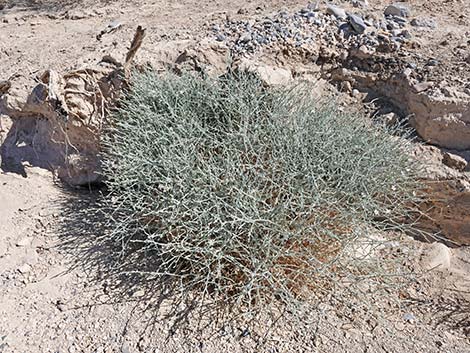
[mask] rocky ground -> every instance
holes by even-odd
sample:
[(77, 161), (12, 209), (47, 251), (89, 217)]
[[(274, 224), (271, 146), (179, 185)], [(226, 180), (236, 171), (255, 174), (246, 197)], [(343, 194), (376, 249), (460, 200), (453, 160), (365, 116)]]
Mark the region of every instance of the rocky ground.
[[(56, 0), (22, 1), (0, 0), (0, 313), (0, 352), (244, 352), (255, 351), (278, 352), (470, 352), (470, 166), (470, 17), (468, 0), (415, 0), (392, 5), (390, 0), (312, 2), (271, 0), (260, 3), (248, 1), (150, 1), (146, 2), (96, 1), (67, 2)], [(389, 124), (400, 121), (413, 127), (417, 133), (416, 157), (428, 164), (423, 177), (429, 184), (433, 219), (422, 225), (427, 229), (439, 232), (440, 242), (417, 240), (404, 235), (388, 255), (407, 253), (406, 267), (419, 274), (413, 281), (364, 303), (351, 298), (350, 305), (358, 309), (349, 315), (331, 300), (293, 326), (287, 319), (262, 345), (257, 330), (247, 331), (245, 327), (226, 327), (210, 334), (191, 326), (168, 337), (168, 323), (161, 319), (149, 326), (153, 310), (143, 310), (146, 305), (138, 288), (116, 292), (102, 279), (101, 268), (84, 260), (82, 249), (91, 249), (88, 241), (69, 243), (62, 230), (73, 225), (67, 224), (66, 207), (92, 196), (94, 192), (70, 190), (66, 184), (86, 184), (97, 181), (94, 137), (101, 127), (95, 107), (105, 108), (102, 79), (108, 78), (125, 56), (137, 24), (146, 28), (146, 37), (135, 59), (139, 66), (151, 65), (158, 70), (194, 69), (216, 75), (234, 67), (255, 71), (270, 85), (287, 84), (300, 80), (315, 82), (319, 97), (334, 95), (343, 109), (354, 109), (369, 116), (372, 122)], [(71, 123), (67, 143), (51, 130), (63, 116), (51, 107), (51, 98), (69, 108)], [(64, 157), (59, 153), (65, 145), (75, 146)], [(61, 98), (50, 97), (59, 91)]]

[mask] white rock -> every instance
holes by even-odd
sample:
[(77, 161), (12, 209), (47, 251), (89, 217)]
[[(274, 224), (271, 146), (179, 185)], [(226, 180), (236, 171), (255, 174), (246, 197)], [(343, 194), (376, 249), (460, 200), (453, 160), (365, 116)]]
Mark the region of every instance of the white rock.
[(422, 260), (423, 267), (428, 270), (435, 269), (446, 269), (450, 268), (451, 260), (451, 250), (445, 245), (438, 242), (434, 242), (426, 252)]
[(145, 296), (145, 291), (143, 290), (138, 290), (131, 295), (136, 298), (137, 298)]
[(328, 7), (327, 8), (326, 12), (329, 14), (333, 15), (338, 18), (341, 19), (346, 19), (347, 17), (347, 15), (344, 9), (341, 8), (331, 4), (330, 4), (326, 6)]
[(244, 60), (239, 65), (240, 69), (253, 73), (257, 74), (262, 81), (269, 86), (286, 85), (292, 81), (292, 74), (291, 70), (283, 68), (270, 66), (262, 63), (255, 62), (248, 60)]
[(403, 317), (403, 319), (407, 322), (412, 324), (416, 322), (416, 316), (415, 318), (414, 314), (410, 313), (405, 313)]

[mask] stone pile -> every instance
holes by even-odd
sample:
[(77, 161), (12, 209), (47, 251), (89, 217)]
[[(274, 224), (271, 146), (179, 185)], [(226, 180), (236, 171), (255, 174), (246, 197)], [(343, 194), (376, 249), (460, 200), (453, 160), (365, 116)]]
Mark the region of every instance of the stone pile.
[[(385, 9), (382, 18), (377, 18), (372, 15), (367, 14), (366, 10), (360, 9), (350, 12), (336, 5), (328, 4), (324, 9), (320, 9), (317, 4), (311, 4), (293, 13), (283, 10), (272, 15), (249, 21), (227, 19), (226, 23), (213, 25), (211, 29), (216, 40), (227, 45), (235, 56), (249, 56), (263, 49), (274, 49), (279, 46), (287, 46), (300, 47), (312, 45), (323, 45), (341, 47), (348, 46), (348, 47), (365, 45), (373, 50), (382, 47), (388, 50), (396, 50), (402, 45), (411, 39), (411, 32), (407, 29), (410, 24), (408, 19), (410, 11), (404, 4), (392, 4)], [(413, 19), (413, 24), (423, 25), (423, 20)], [(356, 2), (360, 8), (367, 6), (365, 2)]]

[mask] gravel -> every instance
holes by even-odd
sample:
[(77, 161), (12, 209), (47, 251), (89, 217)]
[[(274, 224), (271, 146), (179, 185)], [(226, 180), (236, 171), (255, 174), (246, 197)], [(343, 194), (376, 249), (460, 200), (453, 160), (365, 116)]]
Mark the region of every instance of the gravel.
[(410, 32), (406, 30), (408, 22), (404, 16), (409, 13), (396, 11), (378, 20), (368, 15), (366, 10), (360, 14), (346, 13), (344, 9), (331, 4), (327, 5), (325, 9), (320, 10), (316, 2), (304, 7), (295, 12), (280, 11), (270, 16), (262, 17), (248, 21), (230, 19), (223, 23), (215, 24), (210, 27), (216, 40), (225, 44), (230, 48), (232, 55), (249, 57), (255, 53), (264, 50), (278, 50), (282, 47), (301, 48), (307, 48), (313, 45), (341, 51), (353, 47), (359, 48), (364, 45), (373, 51), (379, 47), (381, 43), (386, 47), (393, 46), (392, 51), (411, 38)]

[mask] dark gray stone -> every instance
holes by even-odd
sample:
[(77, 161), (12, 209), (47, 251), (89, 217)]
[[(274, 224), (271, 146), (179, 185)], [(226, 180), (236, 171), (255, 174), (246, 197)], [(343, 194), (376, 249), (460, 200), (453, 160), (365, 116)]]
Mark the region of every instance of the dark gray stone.
[(404, 4), (400, 3), (395, 3), (388, 6), (387, 7), (384, 12), (385, 15), (395, 16), (404, 17), (409, 17), (411, 13), (409, 8)]
[(367, 26), (361, 17), (353, 14), (349, 14), (348, 16), (350, 24), (355, 31), (359, 33), (363, 33), (366, 30)]
[(400, 23), (404, 23), (403, 24), (407, 22), (406, 18), (398, 16), (394, 16), (392, 17), (393, 21)]
[(426, 64), (425, 66), (435, 66), (439, 65), (439, 61), (435, 59), (430, 59)]

